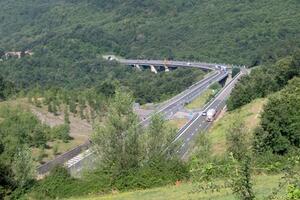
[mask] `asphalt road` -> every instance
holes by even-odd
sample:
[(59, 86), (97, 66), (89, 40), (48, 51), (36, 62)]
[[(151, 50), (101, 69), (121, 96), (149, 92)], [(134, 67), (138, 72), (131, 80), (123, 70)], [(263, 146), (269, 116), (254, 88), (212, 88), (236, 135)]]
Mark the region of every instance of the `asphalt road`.
[[(211, 85), (225, 78), (229, 74), (226, 72), (221, 71), (217, 71), (210, 76), (204, 79), (193, 85), (183, 92), (178, 95), (174, 98), (167, 102), (167, 104), (155, 111), (153, 114), (158, 114), (162, 115), (165, 119), (169, 118), (185, 106), (185, 104), (189, 103), (195, 99), (199, 96)], [(143, 126), (144, 126), (148, 125), (151, 120), (151, 115), (139, 123)]]
[(216, 65), (219, 65), (217, 64), (208, 63), (194, 62), (175, 61), (151, 60), (135, 60), (119, 59), (118, 61), (123, 64), (128, 65), (132, 65), (136, 64), (141, 65), (150, 65), (159, 66), (163, 66), (166, 64), (167, 66), (180, 67), (187, 67), (200, 68), (208, 70), (214, 70)]
[(226, 103), (226, 101), (230, 95), (231, 92), (239, 78), (239, 77), (243, 75), (244, 74), (240, 73), (226, 86), (220, 92), (214, 99), (205, 106), (201, 112), (197, 113), (195, 117), (183, 128), (181, 129), (177, 135), (176, 139), (173, 141), (178, 141), (178, 140), (182, 142), (180, 147), (178, 151), (177, 152), (180, 156), (180, 157), (184, 159), (188, 155), (188, 151), (190, 148), (191, 143), (195, 138), (196, 136), (202, 132), (204, 132), (211, 126), (213, 122), (207, 122), (206, 120), (206, 116), (202, 116), (202, 112), (203, 112), (207, 112), (210, 109), (215, 109), (218, 113), (225, 107)]
[[(187, 103), (191, 102), (205, 91), (208, 87), (216, 82), (220, 81), (228, 76), (228, 72), (222, 71), (215, 68), (216, 64), (212, 64), (191, 62), (192, 63), (177, 61), (168, 61), (166, 64), (178, 67), (194, 67), (214, 71), (210, 76), (198, 82), (191, 86), (187, 89), (166, 102), (163, 106), (158, 108), (154, 113), (154, 114), (158, 113), (167, 118), (171, 116), (181, 109)], [(199, 123), (199, 119), (204, 118), (199, 114), (194, 117), (195, 120), (191, 121), (191, 125), (187, 124), (187, 130), (179, 133), (180, 134), (179, 138), (183, 140), (185, 145), (179, 150), (183, 152), (183, 155), (187, 151), (189, 143), (193, 138), (191, 136), (195, 135), (196, 129), (200, 130), (197, 126)], [(68, 168), (78, 172), (82, 167), (82, 162), (89, 161), (93, 159), (93, 154), (87, 150), (88, 153), (85, 155), (79, 155), (70, 160), (66, 164)], [(148, 60), (119, 60), (122, 64), (129, 65), (139, 64), (140, 65), (164, 65), (166, 61)], [(150, 116), (139, 123), (143, 126), (148, 125), (152, 117)], [(215, 105), (221, 107), (225, 105), (225, 101), (220, 100), (221, 103), (215, 102), (214, 106)]]

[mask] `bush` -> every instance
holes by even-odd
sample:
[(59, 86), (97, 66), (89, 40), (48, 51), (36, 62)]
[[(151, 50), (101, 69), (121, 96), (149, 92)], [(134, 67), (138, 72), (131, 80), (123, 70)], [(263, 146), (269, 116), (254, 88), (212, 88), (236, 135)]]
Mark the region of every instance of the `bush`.
[(284, 89), (270, 97), (268, 103), (264, 107), (264, 109), (261, 115), (261, 123), (259, 128), (255, 132), (254, 138), (255, 140), (254, 145), (255, 149), (259, 152), (270, 151), (277, 154), (286, 154), (290, 149), (295, 148), (300, 148), (300, 103), (299, 99), (300, 93), (300, 78), (293, 78), (289, 83)]
[(69, 124), (62, 124), (64, 125), (59, 125), (55, 127), (52, 128), (51, 132), (52, 132), (51, 134), (53, 138), (59, 139), (64, 141), (65, 142), (69, 142), (67, 141), (71, 139), (70, 135), (69, 137), (70, 128)]
[(189, 177), (189, 170), (187, 164), (183, 163), (183, 162), (176, 159), (165, 161), (167, 160), (157, 160), (150, 163), (138, 169), (132, 169), (127, 172), (121, 173), (119, 177), (112, 183), (112, 187), (116, 188), (123, 191), (126, 190), (139, 189), (143, 189), (157, 187), (170, 184), (174, 184), (178, 180), (187, 180)]
[(52, 170), (48, 176), (41, 181), (39, 182), (33, 187), (29, 196), (31, 196), (35, 199), (53, 199), (66, 197), (70, 196), (74, 191), (75, 193), (76, 186), (79, 181), (71, 177), (67, 170), (63, 167), (57, 166)]
[(232, 72), (232, 77), (234, 77), (240, 72), (240, 68), (238, 67), (233, 67)]
[(173, 159), (173, 160), (159, 160), (138, 168), (124, 171), (119, 171), (118, 174), (113, 174), (111, 169), (100, 169), (84, 174), (81, 179), (76, 179), (71, 177), (66, 169), (59, 166), (53, 169), (49, 175), (33, 187), (29, 195), (30, 196), (36, 199), (46, 199), (65, 198), (73, 196), (82, 196), (93, 193), (107, 193), (113, 190), (125, 191), (139, 189), (143, 189), (161, 186), (169, 184), (173, 184), (178, 180), (187, 180), (189, 177), (189, 173), (188, 166), (180, 160)]

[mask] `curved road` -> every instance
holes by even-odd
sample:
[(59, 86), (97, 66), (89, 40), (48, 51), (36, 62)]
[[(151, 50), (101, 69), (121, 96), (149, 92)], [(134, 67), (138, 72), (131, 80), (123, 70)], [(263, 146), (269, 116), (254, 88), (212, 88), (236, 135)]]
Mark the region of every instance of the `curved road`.
[[(216, 82), (220, 81), (228, 76), (228, 72), (220, 69), (216, 68), (216, 64), (201, 63), (195, 62), (169, 61), (168, 60), (167, 64), (168, 66), (181, 67), (193, 67), (200, 68), (206, 70), (210, 70), (214, 71), (211, 75), (198, 82), (194, 84), (184, 91), (166, 102), (165, 104), (155, 111), (154, 110), (154, 114), (160, 113), (163, 117), (167, 118), (173, 115), (179, 110), (184, 107), (185, 104), (190, 102), (196, 98), (204, 92), (208, 87)], [(199, 121), (203, 120), (200, 114), (197, 114), (190, 123), (190, 125), (186, 126), (186, 130), (182, 130), (177, 134), (179, 135), (177, 140), (180, 139), (184, 141), (184, 146), (180, 149), (180, 153), (184, 156), (187, 151), (190, 141), (194, 138), (190, 136), (194, 136), (197, 130), (198, 132)], [(88, 150), (86, 152), (77, 156), (70, 160), (66, 164), (67, 168), (76, 171), (80, 171), (82, 167), (82, 163), (89, 162), (93, 159), (93, 153)], [(136, 64), (143, 65), (150, 65), (163, 66), (167, 63), (164, 61), (152, 60), (128, 60), (120, 59), (120, 63), (127, 65), (132, 65)], [(149, 117), (140, 122), (140, 125), (145, 126), (149, 124), (151, 117), (150, 115)], [(220, 100), (221, 103), (216, 103), (216, 105), (221, 107), (225, 105), (225, 101)]]
[(216, 97), (202, 108), (202, 112), (199, 113), (184, 127), (178, 132), (177, 136), (174, 141), (174, 142), (178, 141), (178, 140), (182, 142), (180, 149), (176, 152), (179, 153), (180, 157), (184, 159), (187, 157), (189, 148), (191, 146), (192, 142), (198, 134), (200, 134), (205, 131), (211, 126), (213, 122), (207, 122), (206, 120), (206, 116), (202, 116), (203, 111), (204, 112), (206, 112), (210, 109), (214, 109), (217, 111), (217, 115), (226, 105), (226, 101), (230, 95), (231, 92), (240, 77), (244, 75), (244, 73), (239, 73), (235, 78), (216, 95)]

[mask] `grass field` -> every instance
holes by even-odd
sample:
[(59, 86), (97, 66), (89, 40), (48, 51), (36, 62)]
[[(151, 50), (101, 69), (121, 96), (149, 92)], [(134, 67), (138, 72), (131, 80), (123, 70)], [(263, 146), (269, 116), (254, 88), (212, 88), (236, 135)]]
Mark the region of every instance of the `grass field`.
[(260, 113), (262, 109), (265, 99), (258, 99), (246, 105), (239, 109), (232, 112), (227, 112), (222, 114), (221, 118), (216, 120), (212, 127), (209, 131), (209, 136), (211, 139), (213, 151), (216, 154), (220, 154), (224, 152), (225, 152), (226, 146), (226, 131), (234, 119), (238, 118), (244, 121), (246, 126), (249, 130), (249, 133), (251, 133), (255, 127), (256, 127), (260, 120)]
[(184, 119), (172, 119), (167, 121), (166, 123), (168, 127), (172, 128), (176, 128), (178, 130), (185, 125), (188, 121), (189, 120), (182, 118)]
[[(81, 199), (86, 200), (136, 200), (140, 199), (147, 200), (155, 200), (174, 199), (183, 200), (187, 199), (192, 200), (196, 199), (207, 200), (230, 200), (235, 199), (230, 188), (226, 188), (222, 189), (218, 192), (193, 192), (197, 185), (190, 183), (183, 183), (178, 186), (173, 185), (159, 188), (121, 193), (114, 191), (110, 194), (102, 196), (93, 196), (81, 198), (74, 198), (68, 200), (77, 200)], [(209, 136), (212, 142), (213, 152), (216, 154), (223, 154), (226, 150), (226, 130), (231, 122), (237, 117), (245, 121), (246, 126), (249, 130), (249, 132), (254, 129), (259, 122), (259, 114), (262, 109), (265, 99), (258, 99), (238, 110), (231, 112), (222, 113), (219, 119), (217, 119), (209, 132)], [(257, 195), (257, 199), (266, 199), (264, 198), (272, 193), (272, 189), (276, 188), (280, 179), (281, 175), (257, 175), (254, 179), (254, 187)], [(167, 122), (169, 126), (175, 127), (184, 122), (181, 120), (172, 120)]]
[(200, 108), (205, 105), (205, 104), (209, 99), (210, 95), (213, 94), (213, 90), (211, 89), (207, 89), (203, 94), (198, 97), (193, 101), (187, 105), (186, 104), (185, 108), (190, 109), (195, 109)]
[[(230, 200), (235, 199), (231, 192), (230, 188), (226, 188), (222, 189), (218, 192), (194, 192), (197, 186), (190, 183), (184, 183), (177, 186), (168, 186), (164, 187), (145, 190), (128, 192), (122, 193), (113, 192), (113, 194), (102, 196), (96, 196), (72, 198), (68, 200), (80, 200), (78, 199), (87, 200), (165, 200), (169, 199), (184, 200), (199, 200), (197, 199), (206, 200)], [(277, 187), (278, 182), (280, 179), (280, 175), (276, 175), (270, 176), (263, 175), (255, 177), (254, 185), (255, 191), (257, 195), (257, 199), (263, 199), (271, 193), (272, 189)]]

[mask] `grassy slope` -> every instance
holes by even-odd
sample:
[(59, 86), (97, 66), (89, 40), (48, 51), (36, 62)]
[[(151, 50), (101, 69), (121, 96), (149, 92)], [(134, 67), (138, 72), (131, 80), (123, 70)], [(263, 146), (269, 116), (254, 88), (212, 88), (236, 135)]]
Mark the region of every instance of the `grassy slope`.
[[(92, 200), (100, 200), (109, 199), (113, 200), (134, 199), (152, 200), (175, 199), (200, 199), (207, 200), (211, 199), (218, 200), (230, 200), (235, 198), (231, 193), (230, 189), (223, 189), (219, 192), (211, 193), (212, 192), (204, 193), (206, 192), (195, 193), (191, 192), (196, 186), (190, 183), (184, 183), (179, 186), (169, 186), (158, 188), (146, 190), (112, 194), (103, 196), (94, 196), (82, 198), (77, 199)], [(209, 132), (209, 136), (212, 140), (213, 150), (215, 154), (221, 154), (225, 152), (226, 146), (226, 138), (225, 136), (227, 127), (232, 121), (235, 117), (239, 116), (245, 123), (250, 132), (254, 129), (259, 122), (259, 114), (266, 99), (258, 99), (237, 110), (230, 112), (222, 113), (213, 126)], [(254, 177), (256, 178), (254, 183), (255, 189), (258, 195), (258, 199), (261, 199), (271, 193), (272, 189), (276, 187), (280, 178), (280, 175), (275, 175), (269, 176), (262, 175)], [(69, 200), (77, 200), (76, 198)], [(174, 124), (169, 122), (167, 124)]]
[[(235, 197), (230, 193), (232, 193), (230, 189), (222, 189), (218, 192), (210, 193), (212, 192), (193, 192), (193, 189), (197, 189), (195, 185), (188, 183), (184, 183), (179, 186), (169, 186), (158, 188), (146, 190), (121, 193), (119, 194), (117, 193), (104, 196), (93, 196), (82, 198), (84, 197), (76, 198), (72, 198), (68, 200), (80, 200), (78, 199), (87, 200), (137, 200), (141, 199), (146, 200), (160, 200), (171, 199), (184, 200), (188, 199), (193, 200), (199, 199), (204, 200), (231, 200)], [(273, 176), (260, 176), (255, 178), (254, 186), (256, 191), (258, 195), (258, 199), (261, 199), (271, 193), (272, 189), (276, 187), (279, 179), (281, 178), (278, 174)]]
[(186, 106), (184, 106), (188, 109), (194, 109), (201, 108), (206, 103), (210, 96), (213, 92), (212, 89), (207, 89), (204, 93), (197, 98), (189, 104)]
[(183, 118), (181, 119), (172, 119), (167, 121), (167, 126), (171, 127), (169, 128), (174, 128), (178, 130), (184, 126), (188, 121), (187, 119)]
[[(60, 140), (55, 140), (47, 143), (48, 147), (44, 152), (43, 163), (53, 159), (55, 156), (53, 153), (53, 148), (56, 144), (58, 149), (56, 156), (74, 148), (75, 147), (86, 142), (86, 141), (92, 130), (88, 127), (82, 125), (87, 123), (77, 117), (70, 117), (71, 125), (70, 123), (71, 128), (70, 133), (73, 139), (66, 143)], [(15, 100), (11, 100), (3, 102), (0, 102), (0, 107), (10, 106), (14, 107), (19, 106), (29, 111), (33, 109), (35, 110), (35, 114), (41, 121), (41, 115), (43, 119), (42, 121), (48, 125), (54, 125), (63, 124), (63, 116), (55, 116), (47, 112), (47, 108), (37, 108), (32, 105), (28, 103), (26, 99), (19, 99)], [(41, 152), (41, 148), (32, 148), (33, 156), (36, 160)], [(81, 130), (81, 135), (77, 134), (77, 129)]]
[(237, 117), (241, 118), (245, 123), (246, 127), (248, 128), (250, 132), (254, 129), (259, 122), (259, 114), (262, 109), (265, 99), (258, 99), (246, 105), (239, 109), (232, 112), (221, 113), (221, 115), (219, 119), (215, 122), (209, 132), (209, 137), (211, 138), (212, 144), (213, 152), (217, 154), (221, 154), (225, 151), (226, 147), (226, 130), (230, 124), (231, 124), (233, 119)]

